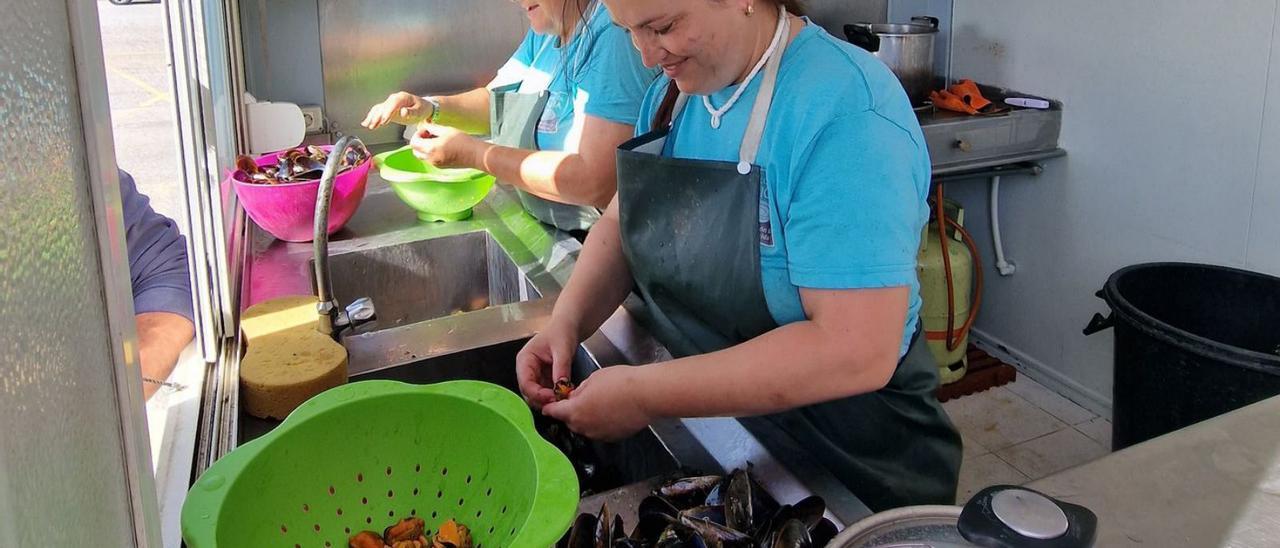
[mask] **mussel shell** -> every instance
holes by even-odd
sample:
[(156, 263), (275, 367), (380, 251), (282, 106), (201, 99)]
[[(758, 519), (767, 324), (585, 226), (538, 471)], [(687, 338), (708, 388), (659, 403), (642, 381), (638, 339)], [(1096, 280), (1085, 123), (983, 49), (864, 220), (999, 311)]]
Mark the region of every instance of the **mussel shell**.
[(245, 155), (237, 155), (235, 162), (236, 169), (251, 174), (261, 171), (260, 170), (256, 162), (252, 157)]
[(708, 546), (717, 547), (727, 547), (748, 546), (752, 545), (752, 538), (746, 534), (712, 522), (705, 520), (681, 516), (680, 524), (696, 536), (705, 541)]
[(809, 532), (813, 546), (826, 546), (834, 537), (838, 535), (838, 530), (834, 523), (823, 517), (816, 526), (810, 528)]
[(686, 516), (692, 518), (701, 519), (722, 525), (727, 525), (725, 507), (716, 505), (705, 505), (688, 509), (680, 512), (679, 516)]
[(792, 510), (796, 518), (802, 521), (807, 529), (812, 529), (818, 525), (820, 521), (824, 519), (824, 515), (826, 510), (825, 503), (821, 497), (815, 496), (810, 496), (792, 505)]
[(642, 500), (638, 509), (638, 520), (632, 532), (631, 537), (651, 544), (657, 542), (660, 536), (674, 521), (678, 519), (679, 511), (666, 500), (656, 495), (652, 495)]
[(596, 526), (593, 538), (593, 546), (597, 548), (608, 548), (612, 543), (613, 516), (610, 513), (606, 502), (601, 507), (596, 517)]
[(686, 546), (686, 544), (677, 531), (674, 526), (667, 526), (654, 541), (654, 548), (676, 548)]
[(583, 513), (578, 516), (570, 530), (563, 547), (568, 548), (592, 548), (596, 545), (594, 539), (598, 520), (596, 516), (588, 513)]
[(791, 519), (782, 524), (781, 528), (777, 531), (770, 548), (809, 548), (814, 546), (807, 527), (799, 519)]
[(684, 508), (701, 505), (705, 502), (706, 495), (722, 481), (722, 476), (698, 476), (677, 479), (666, 483), (659, 487), (657, 494), (666, 498), (674, 505), (679, 508)]
[(724, 511), (726, 520), (723, 524), (734, 530), (749, 533), (753, 531), (754, 527), (752, 508), (753, 504), (751, 483), (746, 471), (740, 469), (735, 471), (730, 475), (724, 496)]

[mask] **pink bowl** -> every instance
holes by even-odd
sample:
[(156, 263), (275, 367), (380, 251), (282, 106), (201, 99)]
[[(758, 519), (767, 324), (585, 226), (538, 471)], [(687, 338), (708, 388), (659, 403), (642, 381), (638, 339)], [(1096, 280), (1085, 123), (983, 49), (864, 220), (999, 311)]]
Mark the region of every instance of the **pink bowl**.
[[(307, 242), (312, 240), (314, 235), (314, 215), (319, 185), (319, 181), (266, 185), (241, 182), (228, 175), (239, 199), (250, 218), (260, 227), (279, 239), (291, 242)], [(338, 176), (335, 181), (328, 224), (328, 233), (332, 234), (342, 228), (354, 214), (364, 197), (371, 161), (367, 160), (360, 165)], [(282, 151), (259, 157), (256, 161), (259, 166), (273, 165), (277, 160)], [(331, 150), (332, 146), (322, 146), (326, 151)]]

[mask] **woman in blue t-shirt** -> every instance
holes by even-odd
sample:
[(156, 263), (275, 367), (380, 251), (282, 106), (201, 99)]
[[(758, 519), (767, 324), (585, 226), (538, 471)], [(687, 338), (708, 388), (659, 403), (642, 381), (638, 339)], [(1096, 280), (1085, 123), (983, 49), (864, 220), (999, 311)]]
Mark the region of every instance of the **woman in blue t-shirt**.
[[(612, 24), (608, 11), (598, 0), (520, 0), (519, 5), (527, 12), (531, 28), (518, 48), (490, 85), (452, 96), (424, 97), (399, 91), (371, 109), (362, 125), (373, 130), (389, 122), (419, 126), (412, 143), (417, 156), (437, 166), (475, 168), (494, 174), (501, 181), (515, 186), (527, 210), (540, 220), (564, 230), (575, 231), (589, 228), (615, 194), (615, 147), (631, 137), (643, 96), (658, 70), (645, 68), (624, 30)], [(467, 134), (490, 134), (488, 142)]]
[[(921, 335), (916, 258), (927, 213), (930, 165), (922, 132), (902, 87), (882, 62), (803, 18), (795, 0), (605, 0), (617, 24), (629, 31), (647, 66), (660, 66), (664, 73), (649, 90), (637, 126), (638, 137), (622, 145), (618, 159), (618, 195), (587, 240), (576, 269), (557, 302), (549, 325), (530, 341), (516, 359), (520, 388), (528, 400), (581, 434), (606, 439), (624, 437), (660, 418), (735, 416), (771, 451), (803, 454), (830, 471), (874, 511), (910, 504), (954, 504), (961, 440), (934, 396), (939, 374)], [(551, 383), (568, 375), (575, 346), (598, 329), (634, 287), (645, 303), (641, 320), (676, 359), (638, 367), (607, 367), (592, 373), (566, 400), (557, 401)]]

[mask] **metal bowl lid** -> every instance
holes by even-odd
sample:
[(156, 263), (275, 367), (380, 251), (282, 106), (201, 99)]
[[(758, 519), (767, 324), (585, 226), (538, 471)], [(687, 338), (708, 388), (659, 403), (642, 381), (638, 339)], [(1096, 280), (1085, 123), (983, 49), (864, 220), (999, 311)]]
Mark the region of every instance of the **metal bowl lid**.
[(828, 544), (829, 547), (848, 548), (880, 547), (885, 548), (929, 547), (940, 548), (959, 548), (976, 546), (963, 538), (956, 527), (962, 508), (957, 506), (925, 505), (899, 508), (875, 514), (848, 527)]

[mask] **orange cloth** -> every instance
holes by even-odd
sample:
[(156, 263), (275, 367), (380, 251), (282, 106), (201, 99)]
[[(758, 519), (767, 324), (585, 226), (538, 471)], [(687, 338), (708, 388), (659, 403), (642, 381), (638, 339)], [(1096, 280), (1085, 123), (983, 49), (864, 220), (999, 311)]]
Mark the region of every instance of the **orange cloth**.
[(991, 104), (981, 93), (977, 85), (971, 80), (965, 79), (945, 89), (931, 92), (930, 98), (934, 105), (938, 108), (974, 115), (979, 113), (979, 110)]

